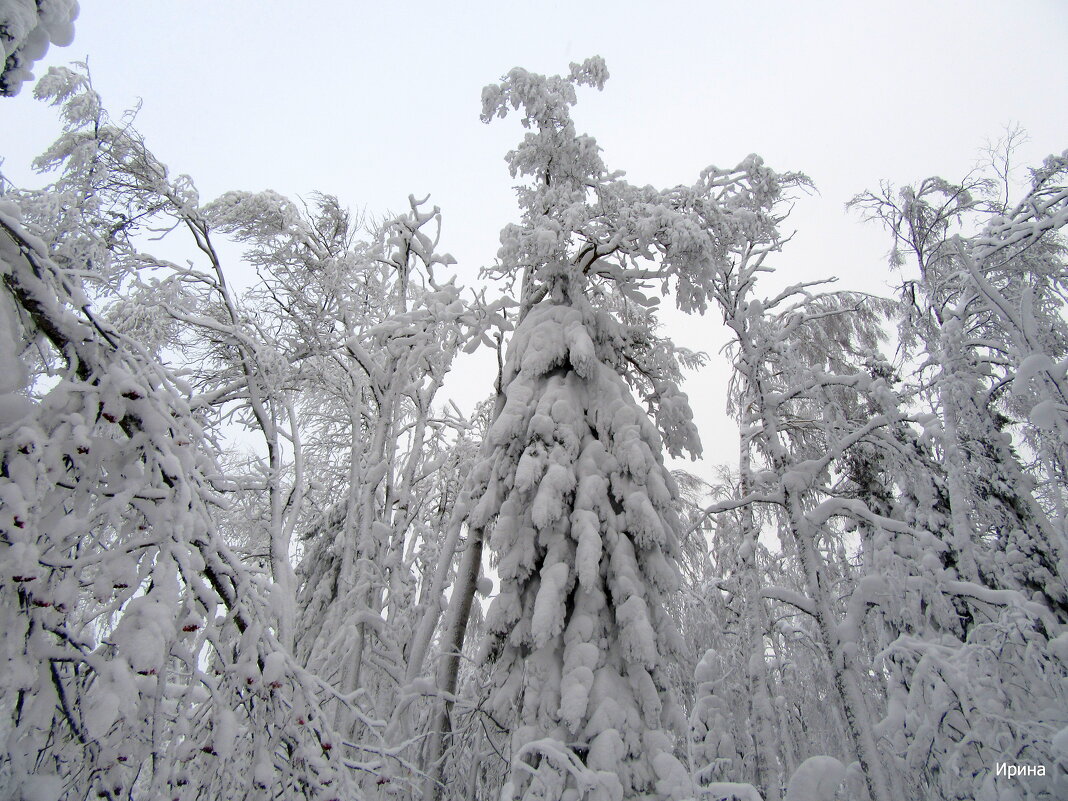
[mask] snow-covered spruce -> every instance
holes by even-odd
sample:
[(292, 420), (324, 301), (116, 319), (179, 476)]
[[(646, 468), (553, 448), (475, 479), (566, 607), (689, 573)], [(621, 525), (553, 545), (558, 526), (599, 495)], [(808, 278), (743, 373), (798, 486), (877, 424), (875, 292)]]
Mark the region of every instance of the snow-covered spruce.
[(490, 543), (502, 584), (487, 616), (489, 637), (483, 657), (492, 664), (491, 708), (504, 720), (516, 709), (512, 740), (516, 765), (511, 792), (526, 799), (580, 798), (615, 799), (686, 792), (686, 772), (672, 754), (680, 712), (664, 686), (663, 667), (677, 649), (676, 626), (665, 608), (665, 596), (677, 588), (677, 520), (674, 482), (662, 463), (660, 437), (620, 376), (604, 363), (606, 343), (592, 311), (548, 302), (533, 309), (517, 330), (509, 350), (505, 407), (486, 437), (493, 453), (479, 468), (487, 491), (471, 514), (470, 525), (491, 525)]
[[(490, 634), (483, 655), (493, 686), (490, 705), (511, 732), (511, 779), (504, 787), (505, 798), (671, 798), (691, 793), (690, 777), (675, 757), (671, 736), (685, 724), (667, 689), (665, 664), (675, 652), (667, 602), (678, 579), (676, 490), (662, 463), (662, 452), (698, 454), (700, 446), (686, 397), (677, 388), (680, 366), (695, 360), (656, 332), (656, 298), (646, 295), (653, 281), (686, 312), (703, 312), (718, 280), (731, 271), (733, 251), (776, 246), (774, 204), (801, 176), (776, 174), (753, 155), (729, 171), (708, 167), (693, 185), (661, 190), (631, 185), (605, 166), (594, 138), (577, 132), (570, 115), (578, 85), (601, 87), (608, 75), (601, 58), (572, 65), (568, 75), (545, 77), (517, 68), (483, 91), (483, 121), (517, 112), (529, 133), (506, 158), (512, 173), (526, 182), (516, 189), (523, 218), (502, 230), (498, 262), (489, 272), (521, 287), (519, 320), (499, 382), (498, 416), (489, 430), (470, 494), (467, 555), (458, 575), (439, 691), (452, 695), (465, 614), (456, 600), (471, 596), (484, 534), (497, 560), (502, 586), (485, 623)], [(438, 765), (439, 745), (429, 748), (429, 764)], [(632, 391), (648, 404), (639, 408)]]

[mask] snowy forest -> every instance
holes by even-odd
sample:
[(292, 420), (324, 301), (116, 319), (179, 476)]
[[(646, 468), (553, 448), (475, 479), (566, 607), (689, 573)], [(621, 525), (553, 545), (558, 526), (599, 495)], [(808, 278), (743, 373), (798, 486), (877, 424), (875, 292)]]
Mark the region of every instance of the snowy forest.
[[(449, 212), (415, 195), (399, 215), (357, 214), (327, 191), (303, 198), (234, 189), (205, 201), (191, 178), (156, 157), (131, 112), (109, 111), (84, 62), (29, 75), (49, 45), (70, 42), (74, 1), (0, 1), (1, 94), (28, 93), (56, 110), (58, 135), (33, 164), (49, 182), (35, 189), (0, 181), (0, 798), (18, 801), (206, 801), (1053, 801), (1068, 798), (1068, 371), (1068, 150), (1015, 172), (1014, 132), (970, 175), (856, 188), (853, 220), (884, 232), (889, 263), (873, 264), (897, 288), (884, 296), (841, 289), (821, 274), (784, 287), (772, 279), (790, 256), (788, 212), (813, 182), (753, 156), (667, 188), (631, 184), (571, 116), (581, 97), (615, 89), (599, 56), (549, 76), (516, 67), (481, 89), (481, 120), (515, 134), (505, 166), (517, 187), (495, 261), (464, 286), (448, 248)], [(728, 408), (738, 436), (712, 444), (723, 467), (709, 477), (684, 469), (703, 449), (684, 378), (708, 367), (709, 355), (677, 345), (663, 322), (668, 310), (728, 335)], [(489, 365), (474, 413), (464, 413), (446, 389), (454, 363), (482, 352)]]

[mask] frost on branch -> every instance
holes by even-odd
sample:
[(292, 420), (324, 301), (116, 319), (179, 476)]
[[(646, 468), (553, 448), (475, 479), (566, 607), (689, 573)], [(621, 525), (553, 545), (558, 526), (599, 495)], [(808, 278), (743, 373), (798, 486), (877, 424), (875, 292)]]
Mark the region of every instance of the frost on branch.
[(1, 675), (5, 737), (0, 755), (0, 793), (5, 797), (231, 797), (324, 798), (326, 792), (343, 792), (350, 779), (329, 750), (336, 739), (319, 708), (331, 691), (289, 658), (266, 622), (273, 620), (266, 581), (237, 560), (218, 534), (210, 510), (221, 501), (204, 478), (216, 472), (199, 423), (171, 375), (134, 343), (103, 323), (71, 288), (78, 285), (21, 226), (7, 203), (0, 211), (0, 265), (5, 283), (1, 303), (5, 336), (16, 318), (22, 339), (53, 351), (57, 368), (47, 381), (13, 364), (2, 400), (5, 412), (0, 433), (0, 643), (7, 666)]
[[(372, 700), (375, 714), (399, 727), (407, 724), (412, 695), (406, 684), (421, 676), (427, 643), (415, 631), (422, 616), (437, 622), (442, 588), (417, 590), (417, 575), (435, 573), (439, 557), (449, 566), (451, 554), (441, 557), (439, 533), (452, 509), (458, 462), (468, 445), (463, 420), (432, 408), (455, 357), (471, 342), (478, 343), (490, 320), (503, 322), (492, 308), (465, 300), (454, 280), (440, 283), (436, 271), (453, 263), (450, 256), (437, 252), (437, 240), (428, 233), (440, 224), (440, 212), (410, 197), (410, 211), (388, 221), (372, 249), (349, 268), (349, 280), (362, 283), (367, 311), (357, 314), (355, 302), (338, 310), (345, 326), (337, 353), (320, 367), (338, 389), (320, 403), (328, 454), (341, 454), (345, 472), (336, 479), (342, 494), (305, 533), (304, 557), (300, 566), (298, 653), (311, 666), (325, 675), (336, 675), (343, 692), (365, 691)], [(351, 736), (365, 735), (353, 719), (340, 715)], [(417, 636), (423, 645), (412, 649), (410, 640)], [(330, 321), (330, 328), (342, 329), (341, 323)]]

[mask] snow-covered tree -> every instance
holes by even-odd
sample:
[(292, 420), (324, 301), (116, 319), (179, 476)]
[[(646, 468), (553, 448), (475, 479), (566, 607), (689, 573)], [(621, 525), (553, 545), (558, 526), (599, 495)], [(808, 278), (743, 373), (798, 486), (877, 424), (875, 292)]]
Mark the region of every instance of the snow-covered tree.
[[(781, 771), (791, 763), (780, 752), (789, 728), (779, 719), (775, 671), (767, 652), (775, 646), (775, 623), (769, 615), (768, 601), (760, 593), (766, 582), (783, 583), (774, 579), (776, 557), (761, 540), (762, 530), (771, 523), (764, 509), (750, 503), (709, 516), (704, 512), (709, 500), (726, 501), (744, 497), (750, 481), (724, 466), (717, 481), (699, 498), (700, 508), (689, 528), (704, 524), (709, 556), (704, 572), (686, 583), (690, 600), (685, 607), (683, 626), (688, 641), (706, 649), (693, 668), (695, 685), (691, 704), (689, 757), (693, 779), (700, 793), (733, 785), (748, 785), (763, 798), (771, 798), (782, 782)], [(746, 473), (748, 446), (741, 454), (742, 476)]]
[[(902, 285), (902, 340), (904, 348), (922, 347), (917, 366), (942, 428), (941, 445), (953, 532), (964, 575), (993, 587), (1020, 587), (1043, 594), (1045, 602), (1064, 621), (1067, 593), (1060, 564), (1064, 524), (1060, 489), (1064, 476), (1058, 475), (1062, 371), (1054, 366), (1068, 355), (1063, 309), (1064, 273), (1063, 249), (1054, 236), (1068, 222), (1067, 191), (1056, 182), (1064, 173), (1065, 158), (1052, 158), (1034, 174), (1034, 186), (1016, 208), (994, 216), (977, 236), (968, 237), (960, 230), (988, 207), (981, 194), (989, 182), (979, 179), (957, 185), (933, 177), (893, 195), (890, 188), (858, 197), (853, 202), (884, 222), (895, 236), (895, 263), (903, 265), (902, 252), (910, 254), (919, 274)], [(1014, 416), (1040, 455), (1041, 474), (1029, 477), (1013, 443), (1010, 427)], [(1032, 489), (1034, 478), (1044, 479), (1053, 508), (1043, 509)], [(1003, 551), (1022, 555), (1015, 569), (1000, 556)]]
[[(31, 368), (9, 363), (0, 446), (0, 565), (0, 606), (4, 620), (3, 727), (0, 780), (6, 798), (241, 797), (325, 798), (346, 793), (352, 779), (331, 749), (339, 742), (320, 708), (334, 691), (298, 665), (279, 640), (269, 584), (234, 555), (215, 526), (213, 509), (225, 503), (212, 486), (215, 453), (192, 409), (188, 389), (142, 347), (97, 316), (79, 283), (84, 266), (62, 267), (51, 258), (46, 243), (19, 223), (17, 206), (5, 200), (0, 216), (4, 332)], [(30, 347), (47, 357), (34, 359)]]
[[(187, 410), (213, 463), (203, 478), (221, 502), (205, 507), (211, 525), (240, 555), (245, 568), (270, 574), (258, 626), (269, 626), (285, 659), (311, 668), (327, 695), (322, 720), (331, 733), (324, 741), (358, 760), (368, 780), (412, 773), (401, 750), (368, 762), (363, 743), (380, 755), (386, 722), (408, 680), (409, 637), (429, 607), (439, 609), (441, 589), (428, 590), (442, 549), (438, 540), (457, 494), (442, 469), (460, 470), (451, 453), (465, 421), (433, 404), (456, 353), (502, 319), (491, 304), (462, 300), (460, 288), (439, 273), (450, 259), (438, 255), (427, 230), (441, 219), (412, 198), (411, 211), (382, 226), (379, 235), (367, 243), (338, 200), (322, 195), (306, 210), (275, 193), (229, 193), (205, 207), (188, 177), (172, 178), (128, 121), (114, 124), (83, 71), (54, 70), (38, 85), (38, 95), (62, 106), (66, 131), (37, 163), (61, 170), (57, 182), (42, 190), (7, 195), (42, 236), (41, 244), (68, 284), (101, 308), (97, 317), (163, 371), (163, 359), (190, 365), (182, 371)], [(259, 281), (245, 294), (231, 288), (216, 239), (227, 234), (247, 246), (246, 260), (257, 269)], [(194, 257), (184, 265), (145, 252), (143, 231), (191, 233)], [(61, 370), (58, 349), (40, 349), (39, 371)], [(307, 555), (300, 588), (292, 563), (297, 547)], [(226, 444), (236, 428), (253, 436), (239, 450)], [(393, 732), (411, 742), (413, 731)], [(342, 573), (357, 580), (346, 589)]]
[[(906, 365), (916, 368), (916, 402), (930, 404), (922, 435), (899, 431), (900, 450), (858, 471), (896, 488), (885, 503), (910, 530), (872, 540), (869, 556), (889, 580), (874, 611), (879, 661), (889, 680), (887, 716), (878, 726), (901, 768), (905, 790), (937, 798), (1015, 798), (1019, 782), (996, 775), (996, 764), (1018, 761), (1053, 765), (1056, 751), (1051, 741), (1064, 724), (1063, 665), (1058, 644), (1064, 624), (1064, 540), (1058, 472), (1058, 388), (1064, 355), (1063, 288), (1064, 251), (1055, 234), (1064, 224), (1063, 158), (1050, 158), (1033, 176), (1024, 201), (1013, 207), (986, 194), (991, 182), (981, 178), (958, 185), (934, 177), (895, 193), (887, 185), (854, 201), (886, 224), (895, 237), (895, 253), (908, 253), (916, 270), (902, 285), (901, 341)], [(1029, 798), (1056, 797), (1064, 791), (1057, 773), (1027, 782)], [(1019, 454), (1032, 446), (1038, 457), (1030, 467)], [(980, 234), (967, 233), (979, 218)], [(1029, 414), (1037, 408), (1039, 429)], [(899, 254), (895, 265), (909, 267)]]
[[(772, 172), (754, 155), (732, 169), (707, 168), (690, 187), (637, 187), (606, 167), (599, 148), (571, 119), (579, 87), (603, 87), (607, 68), (597, 57), (550, 78), (517, 68), (483, 90), (482, 120), (517, 115), (527, 134), (506, 159), (517, 186), (520, 219), (503, 230), (497, 262), (484, 272), (514, 298), (460, 289), (440, 248), (441, 213), (422, 199), (370, 226), (330, 194), (293, 201), (273, 191), (232, 191), (204, 204), (191, 178), (172, 173), (137, 134), (134, 114), (110, 118), (83, 65), (48, 71), (35, 95), (58, 107), (64, 131), (34, 165), (55, 176), (46, 188), (20, 191), (0, 179), (0, 716), (0, 796), (24, 799), (468, 799), (472, 801), (826, 801), (830, 798), (1047, 801), (1068, 796), (1068, 317), (1066, 154), (1046, 159), (1014, 202), (1010, 150), (995, 153), (994, 174), (863, 194), (854, 203), (891, 230), (903, 283), (893, 302), (806, 282), (760, 295), (781, 248), (782, 203), (805, 176)], [(729, 411), (738, 419), (738, 447), (716, 448), (715, 461), (731, 461), (713, 487), (664, 463), (702, 449), (681, 379), (704, 358), (677, 346), (659, 328), (661, 300), (672, 295), (682, 312), (718, 311), (730, 335)], [(76, 3), (0, 0), (1, 94), (15, 94), (45, 45), (68, 38)], [(448, 402), (446, 378), (460, 353), (492, 348), (500, 371), (471, 420)], [(884, 320), (897, 316), (897, 358), (880, 354)], [(995, 772), (1003, 763), (1047, 766), (1027, 781)]]
[(431, 492), (442, 469), (462, 470), (454, 449), (464, 444), (467, 423), (458, 415), (433, 406), (455, 356), (481, 333), (492, 312), (486, 305), (477, 313), (453, 283), (437, 283), (435, 266), (451, 261), (434, 253), (435, 243), (421, 228), (441, 221), (437, 209), (427, 212), (413, 198), (411, 211), (386, 225), (382, 255), (369, 262), (370, 273), (361, 277), (376, 284), (369, 294), (374, 311), (361, 317), (347, 313), (342, 348), (331, 356), (330, 373), (339, 390), (336, 399), (315, 409), (315, 416), (330, 408), (337, 414), (322, 431), (329, 448), (338, 454), (338, 440), (347, 442), (345, 472), (339, 478), (344, 500), (330, 505), (321, 521), (306, 536), (301, 576), (299, 652), (322, 672), (337, 677), (345, 692), (364, 691), (380, 717), (402, 727), (397, 690), (421, 678), (430, 641), (423, 618), (436, 625), (444, 586), (433, 587), (440, 565), (445, 572), (453, 561), (443, 540), (457, 495), (445, 486)]
[[(579, 85), (602, 86), (608, 74), (600, 58), (573, 65), (568, 76), (545, 77), (517, 69), (483, 91), (483, 120), (518, 110), (529, 133), (507, 159), (512, 173), (527, 181), (518, 189), (522, 221), (504, 229), (496, 274), (521, 285), (520, 315), (502, 373), (500, 411), (489, 430), (474, 480), (473, 505), (467, 516), (469, 542), (486, 532), (501, 586), (489, 610), (483, 658), (488, 672), (487, 708), (510, 727), (512, 772), (505, 798), (594, 798), (685, 797), (691, 782), (674, 751), (685, 721), (668, 685), (668, 666), (680, 646), (670, 606), (679, 582), (679, 522), (676, 484), (663, 463), (663, 453), (697, 452), (699, 445), (686, 400), (677, 387), (677, 352), (651, 328), (653, 300), (643, 293), (646, 281), (672, 288), (682, 310), (702, 311), (729, 248), (763, 235), (769, 209), (790, 177), (777, 176), (753, 156), (734, 170), (707, 169), (695, 185), (662, 191), (631, 186), (604, 166), (594, 139), (577, 134), (570, 113)], [(641, 392), (648, 409), (639, 406), (634, 391)]]
[[(810, 285), (792, 286), (770, 299), (761, 300), (753, 294), (757, 276), (771, 248), (738, 255), (734, 270), (724, 275), (716, 294), (726, 323), (732, 331), (735, 374), (731, 401), (740, 422), (746, 494), (714, 507), (720, 510), (753, 504), (767, 505), (775, 512), (783, 551), (798, 569), (796, 587), (762, 586), (758, 594), (784, 602), (807, 615), (813, 621), (816, 646), (822, 650), (833, 688), (833, 697), (848, 736), (849, 759), (858, 759), (870, 797), (875, 801), (890, 799), (890, 786), (870, 723), (875, 708), (870, 708), (864, 670), (856, 658), (858, 634), (845, 622), (838, 596), (850, 592), (835, 518), (868, 514), (868, 509), (851, 509), (834, 484), (838, 464), (856, 445), (877, 436), (897, 412), (891, 395), (883, 391), (881, 408), (870, 410), (857, 403), (857, 395), (881, 390), (863, 366), (877, 347), (878, 328), (865, 298), (845, 293), (816, 293)], [(763, 661), (763, 652), (751, 654), (751, 661)], [(760, 736), (768, 736), (772, 730), (762, 727)]]

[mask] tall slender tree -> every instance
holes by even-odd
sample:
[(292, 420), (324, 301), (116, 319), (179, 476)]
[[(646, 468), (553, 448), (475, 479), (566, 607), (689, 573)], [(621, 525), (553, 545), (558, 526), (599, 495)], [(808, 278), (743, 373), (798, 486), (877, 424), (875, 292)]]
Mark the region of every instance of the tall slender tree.
[[(606, 169), (593, 138), (578, 134), (570, 115), (577, 85), (602, 86), (608, 75), (602, 60), (590, 59), (563, 76), (544, 77), (516, 69), (483, 91), (483, 120), (519, 110), (529, 134), (507, 158), (512, 173), (527, 180), (518, 190), (522, 221), (504, 229), (496, 273), (522, 285), (520, 315), (503, 370), (501, 410), (487, 435), (467, 523), (471, 532), (487, 532), (501, 588), (489, 611), (483, 656), (488, 672), (488, 707), (501, 719), (510, 720), (512, 773), (505, 798), (595, 798), (681, 797), (690, 791), (689, 776), (675, 756), (674, 735), (685, 722), (668, 686), (666, 666), (679, 644), (669, 605), (678, 584), (679, 525), (675, 483), (663, 463), (663, 453), (698, 452), (699, 445), (687, 403), (672, 371), (677, 352), (651, 328), (652, 314), (630, 319), (621, 309), (654, 307), (644, 281), (672, 288), (683, 311), (704, 311), (716, 271), (726, 268), (728, 248), (774, 235), (770, 209), (793, 176), (778, 176), (753, 156), (733, 170), (707, 169), (695, 185), (662, 191), (632, 186)], [(637, 405), (634, 390), (643, 394), (648, 411)]]

